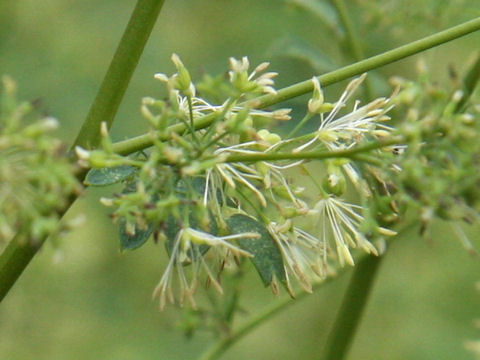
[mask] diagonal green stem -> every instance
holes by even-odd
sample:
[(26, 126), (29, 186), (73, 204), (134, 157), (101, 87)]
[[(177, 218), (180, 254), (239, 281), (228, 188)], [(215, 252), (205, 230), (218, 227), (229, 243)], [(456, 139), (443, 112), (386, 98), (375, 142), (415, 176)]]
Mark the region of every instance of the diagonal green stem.
[[(450, 28), (443, 31), (383, 53), (355, 63), (334, 71), (325, 74), (318, 77), (323, 87), (330, 85), (349, 78), (391, 63), (461, 37), (480, 29), (480, 17)], [(265, 95), (251, 100), (246, 104), (251, 108), (264, 108), (307, 93), (313, 91), (313, 84), (311, 80), (307, 80), (279, 90), (274, 94)], [(153, 141), (159, 137), (154, 133), (149, 133), (116, 143), (113, 148), (118, 154), (125, 155), (136, 152), (151, 146)], [(195, 120), (195, 129), (201, 129), (207, 127), (215, 120), (217, 114), (213, 113)], [(184, 124), (176, 124), (169, 129), (172, 131), (180, 133), (186, 130)], [(162, 137), (158, 140), (165, 140)]]
[(361, 262), (356, 265), (343, 300), (342, 304), (329, 336), (326, 344), (324, 360), (340, 360), (345, 359), (363, 314), (383, 257), (373, 257), (371, 256), (366, 258)]
[[(302, 291), (293, 299), (289, 297), (284, 298), (275, 302), (257, 314), (253, 316), (244, 324), (228, 336), (213, 344), (205, 353), (201, 355), (200, 360), (212, 360), (217, 359), (234, 344), (253, 330), (270, 318), (292, 305), (297, 303), (300, 300), (311, 294), (305, 291)], [(312, 290), (316, 290), (319, 288), (324, 286), (345, 273), (344, 269), (339, 269), (337, 277), (330, 276), (322, 282), (314, 285)], [(362, 262), (363, 258), (359, 261)]]
[(137, 4), (131, 16), (128, 24), (111, 62), (106, 74), (86, 119), (74, 143), (85, 148), (95, 148), (100, 142), (101, 137), (100, 132), (100, 128), (101, 122), (106, 122), (109, 129), (111, 126), (125, 92), (158, 16), (164, 2), (164, 0), (138, 0)]
[[(135, 8), (99, 91), (88, 116), (74, 144), (86, 147), (94, 147), (99, 144), (100, 134), (100, 122), (105, 121), (111, 125), (127, 86), (162, 6), (165, 0), (138, 0)], [(0, 255), (0, 302), (2, 301), (44, 242), (45, 238), (33, 243), (22, 234), (17, 234)], [(62, 216), (74, 201), (76, 197), (72, 197), (67, 207), (60, 212)], [(83, 171), (76, 176), (82, 181), (87, 171)]]
[[(0, 256), (0, 302), (3, 300), (34, 256), (40, 249), (46, 239), (43, 238), (33, 243), (30, 240), (24, 233), (17, 233), (15, 237), (10, 241), (5, 249)], [(75, 199), (73, 196), (69, 201), (65, 209), (62, 209), (61, 214), (62, 215), (66, 212)]]
[(403, 137), (399, 136), (368, 143), (363, 145), (341, 150), (329, 151), (324, 150), (293, 153), (291, 152), (246, 154), (231, 155), (226, 158), (225, 162), (250, 162), (267, 161), (290, 160), (304, 160), (315, 159), (340, 158), (351, 158), (355, 155), (382, 148), (398, 144), (404, 141)]
[[(349, 78), (394, 62), (453, 40), (471, 33), (480, 29), (480, 16), (474, 19), (421, 39), (399, 47), (381, 54), (374, 56), (320, 76), (318, 77), (322, 86), (327, 86)], [(281, 89), (275, 94), (265, 95), (253, 100), (249, 103), (252, 108), (264, 108), (277, 103), (311, 92), (313, 89), (313, 84), (311, 80), (307, 80), (291, 86)]]

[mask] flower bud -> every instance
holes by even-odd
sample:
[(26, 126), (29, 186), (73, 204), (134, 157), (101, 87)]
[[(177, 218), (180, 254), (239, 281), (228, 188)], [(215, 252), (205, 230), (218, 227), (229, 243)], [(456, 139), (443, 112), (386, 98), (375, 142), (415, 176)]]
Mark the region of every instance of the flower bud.
[(323, 181), (323, 185), (326, 191), (337, 196), (343, 195), (346, 190), (346, 182), (345, 177), (341, 170), (340, 166), (331, 162), (327, 162), (327, 175)]
[(320, 83), (317, 77), (313, 77), (312, 79), (313, 85), (314, 86), (312, 98), (308, 101), (308, 111), (311, 113), (316, 114), (321, 108), (324, 103), (324, 97), (323, 92), (321, 88)]
[(186, 95), (190, 96), (194, 96), (195, 92), (195, 89), (191, 81), (190, 75), (188, 71), (185, 67), (177, 54), (173, 54), (171, 59), (177, 69), (177, 74), (174, 78), (174, 88), (181, 91)]

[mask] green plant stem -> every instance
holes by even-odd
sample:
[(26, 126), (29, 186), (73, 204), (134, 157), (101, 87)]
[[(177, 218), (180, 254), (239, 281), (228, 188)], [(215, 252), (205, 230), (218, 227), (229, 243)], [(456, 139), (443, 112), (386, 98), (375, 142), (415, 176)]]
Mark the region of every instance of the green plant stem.
[[(286, 297), (275, 302), (259, 313), (251, 317), (248, 321), (226, 337), (213, 344), (200, 358), (200, 360), (212, 360), (217, 359), (234, 344), (261, 324), (278, 313), (286, 309), (291, 305), (296, 303), (310, 293), (303, 291), (293, 299)], [(352, 322), (357, 322), (368, 297), (369, 290), (371, 287), (381, 260), (380, 258), (364, 255), (357, 262), (356, 269), (349, 285), (345, 300), (349, 299), (353, 304), (351, 308), (357, 307), (355, 314), (359, 317), (355, 320), (353, 319), (344, 318), (342, 312), (342, 323), (346, 326), (348, 320), (350, 328), (346, 330), (356, 330)], [(321, 283), (314, 285), (313, 289), (316, 290), (337, 278), (338, 277), (330, 277)], [(340, 276), (346, 272), (343, 268), (338, 271)], [(334, 356), (327, 359), (336, 359), (340, 360), (343, 358)], [(338, 317), (335, 326), (341, 325)], [(342, 303), (342, 311), (347, 302)], [(343, 333), (345, 336), (345, 330), (341, 332), (337, 331), (335, 333)], [(353, 295), (357, 297), (348, 298), (349, 295)], [(352, 310), (348, 316), (354, 315)], [(362, 304), (357, 305), (357, 301)]]
[[(336, 10), (340, 20), (343, 25), (345, 31), (347, 44), (351, 54), (354, 60), (357, 61), (363, 60), (365, 56), (364, 55), (359, 39), (355, 30), (353, 22), (350, 16), (346, 5), (345, 4), (344, 0), (332, 0), (330, 1)], [(369, 78), (365, 80), (365, 95), (369, 100), (373, 99), (373, 93)]]
[(109, 129), (116, 114), (122, 99), (148, 39), (164, 2), (164, 0), (138, 0), (125, 31), (115, 53), (98, 92), (85, 121), (75, 140), (74, 145), (78, 145), (89, 149), (97, 147), (101, 140), (100, 131), (100, 123), (105, 121)]
[[(89, 148), (98, 145), (100, 138), (100, 122), (105, 121), (111, 125), (119, 105), (132, 74), (138, 62), (139, 57), (150, 34), (156, 19), (163, 4), (164, 0), (138, 0), (135, 8), (99, 91), (87, 117), (74, 144)], [(0, 302), (2, 301), (43, 244), (47, 238), (38, 239), (35, 243), (19, 232), (9, 243), (6, 248), (0, 255)], [(62, 216), (76, 199), (73, 195), (65, 209), (60, 210)], [(86, 169), (76, 175), (81, 182), (85, 177)]]
[[(1, 302), (15, 283), (34, 256), (45, 242), (46, 238), (39, 239), (34, 242), (29, 239), (25, 234), (20, 232), (15, 235), (4, 250), (0, 255), (0, 302)], [(76, 196), (72, 195), (69, 199), (64, 209), (59, 210), (60, 217), (64, 214), (75, 200)], [(81, 169), (77, 174), (78, 180), (83, 180), (87, 172), (87, 169)]]
[[(233, 332), (229, 336), (222, 339), (212, 345), (205, 353), (201, 355), (200, 360), (211, 360), (216, 359), (242, 338), (253, 330), (265, 321), (294, 304), (299, 300), (311, 294), (303, 290), (293, 299), (290, 297), (285, 297), (273, 303), (257, 314), (251, 317), (248, 321)], [(322, 282), (314, 285), (313, 288), (315, 290), (323, 286), (337, 278), (345, 272), (342, 268), (337, 277), (329, 277)]]
[(299, 130), (312, 118), (316, 115), (309, 112), (308, 112), (301, 121), (297, 123), (297, 124), (291, 132), (289, 133), (288, 134), (286, 138), (289, 139), (296, 135)]
[(377, 257), (369, 256), (355, 266), (353, 274), (351, 278), (340, 309), (328, 338), (323, 359), (326, 360), (340, 360), (345, 359), (363, 314), (370, 294), (383, 257)]
[[(474, 19), (421, 39), (380, 54), (355, 63), (320, 76), (318, 78), (323, 87), (333, 84), (351, 77), (380, 67), (440, 45), (471, 33), (480, 29), (480, 16)], [(291, 86), (278, 90), (276, 94), (265, 95), (250, 101), (250, 106), (254, 108), (263, 108), (307, 93), (313, 91), (313, 84), (311, 80), (307, 80)]]
[(376, 142), (372, 142), (359, 146), (341, 150), (331, 151), (322, 150), (320, 151), (311, 151), (294, 153), (290, 152), (286, 153), (269, 153), (247, 154), (237, 154), (228, 156), (225, 160), (225, 162), (253, 162), (264, 161), (287, 160), (301, 160), (316, 159), (339, 158), (351, 158), (355, 155), (377, 149), (398, 144), (404, 141), (403, 137), (398, 136)]
[[(318, 77), (321, 84), (324, 87), (363, 73), (370, 70), (386, 65), (466, 35), (480, 29), (480, 17), (424, 38), (383, 53), (355, 63), (334, 71), (325, 74)], [(279, 90), (274, 94), (270, 94), (258, 97), (249, 101), (245, 104), (251, 108), (261, 109), (307, 93), (313, 91), (313, 84), (310, 79)], [(153, 143), (154, 139), (166, 140), (166, 137), (163, 138), (154, 133), (149, 133), (115, 143), (113, 148), (116, 153), (123, 155), (127, 155), (144, 149), (150, 147)], [(215, 119), (217, 115), (215, 112), (195, 120), (194, 125), (197, 130), (209, 126)], [(168, 129), (171, 131), (181, 133), (186, 130), (185, 124), (175, 124)]]
[(26, 243), (27, 239), (23, 234), (17, 234), (9, 243), (8, 245), (2, 253), (0, 259), (0, 301), (5, 296), (21, 274), (26, 265), (24, 264), (28, 264), (42, 244), (40, 243), (35, 245)]

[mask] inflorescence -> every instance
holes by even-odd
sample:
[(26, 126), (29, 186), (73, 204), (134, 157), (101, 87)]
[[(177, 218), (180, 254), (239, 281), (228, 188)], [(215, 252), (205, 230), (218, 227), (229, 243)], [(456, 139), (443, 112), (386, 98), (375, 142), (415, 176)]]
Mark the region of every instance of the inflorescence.
[[(404, 145), (391, 141), (412, 140), (411, 132), (400, 132), (387, 124), (394, 101), (390, 98), (378, 98), (364, 105), (357, 101), (349, 108), (350, 100), (364, 79), (365, 75), (351, 81), (335, 103), (326, 102), (318, 78), (312, 78), (314, 91), (308, 103), (305, 118), (285, 137), (271, 131), (271, 124), (289, 119), (289, 109), (261, 110), (249, 107), (249, 99), (262, 94), (275, 94), (273, 78), (278, 74), (266, 71), (269, 63), (263, 63), (250, 72), (248, 59), (231, 59), (228, 80), (221, 84), (209, 77), (194, 86), (189, 73), (177, 55), (172, 55), (177, 72), (171, 76), (156, 74), (155, 78), (165, 84), (168, 96), (166, 100), (143, 98), (141, 111), (152, 127), (153, 146), (128, 157), (116, 154), (106, 128), (102, 127), (102, 149), (90, 151), (77, 147), (77, 154), (82, 164), (95, 168), (107, 177), (110, 171), (126, 184), (122, 192), (100, 201), (113, 209), (112, 218), (120, 223), (123, 248), (130, 249), (141, 246), (152, 233), (156, 242), (163, 242), (170, 259), (154, 295), (159, 297), (161, 309), (169, 301), (189, 302), (195, 308), (194, 293), (203, 280), (222, 293), (221, 272), (246, 258), (251, 260), (264, 283), (277, 292), (281, 283), (293, 297), (295, 280), (305, 291), (312, 291), (312, 285), (334, 271), (335, 266), (354, 265), (353, 249), (358, 248), (369, 254), (377, 255), (383, 251), (385, 238), (397, 234), (390, 228), (401, 216), (402, 202), (412, 201), (406, 194), (413, 196), (411, 188), (404, 190), (414, 173), (401, 162), (406, 158), (412, 160)], [(316, 130), (310, 133), (297, 135), (307, 121), (316, 123)], [(404, 86), (398, 95), (400, 104), (412, 88)], [(209, 103), (208, 97), (217, 99), (224, 96), (220, 104)], [(203, 98), (198, 96), (198, 88), (207, 95)], [(309, 152), (308, 160), (297, 155)], [(423, 149), (418, 139), (414, 149)], [(317, 152), (319, 160), (312, 160)]]

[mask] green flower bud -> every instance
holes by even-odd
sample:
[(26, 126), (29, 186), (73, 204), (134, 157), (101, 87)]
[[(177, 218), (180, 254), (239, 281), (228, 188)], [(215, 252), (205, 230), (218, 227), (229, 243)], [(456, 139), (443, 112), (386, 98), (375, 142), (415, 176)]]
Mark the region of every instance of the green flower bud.
[(191, 94), (191, 79), (190, 75), (188, 71), (185, 67), (177, 54), (173, 54), (171, 59), (177, 69), (177, 75), (174, 79), (174, 88), (181, 91), (187, 95), (193, 96), (195, 94)]
[(329, 161), (327, 164), (327, 174), (323, 182), (323, 186), (326, 191), (337, 196), (343, 195), (346, 190), (346, 182), (345, 177), (341, 170), (341, 167), (334, 163)]

